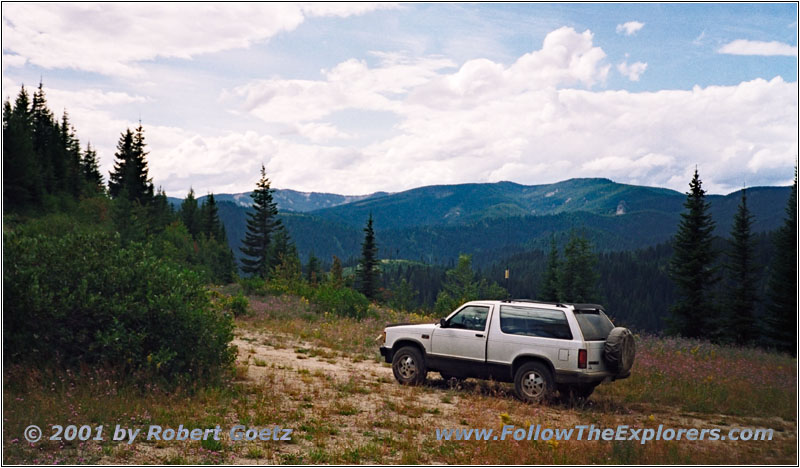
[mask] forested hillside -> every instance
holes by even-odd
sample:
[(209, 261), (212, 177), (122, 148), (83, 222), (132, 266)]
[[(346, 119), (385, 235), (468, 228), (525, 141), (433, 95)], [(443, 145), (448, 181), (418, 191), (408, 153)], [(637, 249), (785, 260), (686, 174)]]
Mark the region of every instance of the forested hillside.
[[(282, 213), (282, 218), (298, 247), (301, 259), (306, 260), (310, 252), (328, 262), (333, 254), (343, 259), (356, 257), (362, 235), (361, 228), (372, 208), (379, 240), (380, 257), (399, 258), (438, 264), (455, 261), (460, 253), (473, 253), (477, 265), (491, 263), (504, 254), (546, 247), (552, 233), (567, 233), (572, 229), (583, 230), (599, 251), (618, 251), (642, 248), (666, 242), (676, 229), (684, 195), (674, 191), (618, 184), (602, 179), (564, 181), (558, 184), (530, 187), (507, 183), (427, 187), (307, 213)], [(780, 225), (790, 189), (786, 187), (755, 187), (748, 189), (749, 204), (757, 222), (753, 227), (755, 232), (769, 232)], [(571, 198), (568, 194), (582, 197), (584, 210), (573, 210), (577, 205), (570, 202), (558, 209), (540, 208), (551, 214), (523, 215), (516, 208), (511, 215), (501, 215), (497, 204), (491, 204), (513, 188), (514, 193), (524, 193), (528, 204), (532, 204), (534, 187), (536, 196), (551, 204), (556, 195), (546, 196), (556, 191), (563, 201)], [(721, 236), (728, 235), (741, 191), (724, 196), (709, 196), (712, 217), (717, 221), (716, 233)], [(220, 216), (228, 232), (231, 247), (236, 251), (243, 233), (246, 208), (229, 202), (220, 204)], [(454, 210), (453, 199), (463, 191), (477, 197), (463, 199), (458, 209), (463, 213), (472, 213), (459, 221), (449, 220), (442, 213)], [(625, 207), (618, 215), (616, 206)], [(477, 192), (485, 193), (486, 198), (478, 197)]]

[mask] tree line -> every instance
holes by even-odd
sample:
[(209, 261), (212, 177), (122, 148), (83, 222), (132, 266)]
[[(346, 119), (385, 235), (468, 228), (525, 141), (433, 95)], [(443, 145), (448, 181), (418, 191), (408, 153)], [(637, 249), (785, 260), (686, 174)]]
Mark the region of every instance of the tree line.
[(235, 258), (228, 245), (224, 227), (219, 218), (218, 210), (212, 193), (199, 207), (191, 190), (177, 212), (172, 209), (163, 190), (154, 188), (147, 161), (148, 153), (144, 129), (140, 121), (136, 128), (122, 131), (116, 146), (114, 165), (106, 183), (100, 171), (97, 153), (89, 142), (83, 150), (66, 111), (58, 121), (48, 107), (42, 83), (31, 98), (23, 85), (13, 103), (6, 99), (3, 108), (3, 198), (6, 211), (26, 218), (57, 212), (79, 214), (91, 209), (95, 215), (92, 220), (118, 233), (121, 247), (133, 243), (148, 243), (155, 253), (203, 270), (210, 281), (231, 282), (236, 274)]
[[(735, 215), (730, 238), (724, 252), (714, 247), (713, 234), (715, 223), (709, 212), (709, 205), (697, 169), (689, 186), (680, 224), (674, 239), (674, 253), (669, 265), (669, 274), (676, 287), (677, 300), (670, 309), (668, 332), (677, 335), (745, 345), (759, 344), (789, 352), (796, 351), (797, 293), (797, 206), (797, 169), (795, 175), (790, 197), (787, 203), (785, 221), (775, 234), (774, 243), (775, 253), (772, 257), (766, 294), (760, 295), (757, 286), (757, 263), (755, 239), (752, 233), (753, 217), (748, 209), (746, 191), (742, 191), (741, 201)], [(758, 302), (767, 302), (764, 317), (757, 317)], [(722, 263), (716, 260), (722, 255)]]

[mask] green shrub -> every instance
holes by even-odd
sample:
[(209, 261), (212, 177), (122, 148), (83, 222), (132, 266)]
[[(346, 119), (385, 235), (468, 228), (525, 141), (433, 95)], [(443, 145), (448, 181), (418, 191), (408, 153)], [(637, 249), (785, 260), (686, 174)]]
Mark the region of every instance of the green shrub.
[(43, 233), (35, 224), (28, 229), (24, 226), (12, 233), (4, 234), (3, 280), (4, 284), (3, 317), (4, 351), (6, 362), (60, 363), (66, 365), (82, 363), (108, 365), (130, 372), (151, 372), (168, 377), (189, 376), (193, 378), (212, 377), (229, 368), (235, 355), (229, 344), (232, 339), (233, 322), (230, 314), (212, 306), (201, 277), (196, 273), (156, 258), (145, 245), (133, 243), (121, 249), (118, 234), (81, 229), (63, 230), (59, 235)]
[(262, 296), (267, 294), (266, 286), (266, 282), (262, 278), (256, 277), (243, 277), (238, 279), (238, 283), (240, 284), (245, 295), (257, 295)]
[(235, 296), (230, 297), (227, 304), (228, 308), (233, 314), (236, 318), (237, 317), (249, 314), (249, 301), (241, 292)]
[(308, 299), (324, 310), (339, 316), (361, 319), (366, 318), (369, 314), (369, 300), (362, 294), (349, 288), (337, 288), (333, 285), (329, 284), (321, 284), (319, 287), (315, 288)]

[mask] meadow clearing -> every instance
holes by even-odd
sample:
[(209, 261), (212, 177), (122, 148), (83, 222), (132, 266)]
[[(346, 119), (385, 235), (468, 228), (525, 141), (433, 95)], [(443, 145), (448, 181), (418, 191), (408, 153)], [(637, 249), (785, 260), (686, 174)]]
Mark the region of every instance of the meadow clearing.
[[(489, 464), (795, 464), (797, 460), (796, 358), (754, 349), (718, 346), (693, 340), (637, 336), (637, 358), (631, 378), (598, 387), (588, 402), (529, 405), (514, 398), (511, 385), (470, 379), (462, 383), (446, 382), (433, 372), (423, 387), (402, 387), (395, 382), (389, 365), (381, 362), (375, 339), (387, 322), (426, 322), (436, 318), (373, 307), (374, 316), (359, 321), (327, 314), (300, 297), (284, 296), (250, 296), (250, 314), (237, 319), (235, 345), (239, 349), (234, 375), (220, 384), (172, 389), (120, 379), (110, 370), (85, 368), (59, 373), (7, 365), (4, 374), (3, 462), (34, 464), (92, 463), (127, 464), (238, 464)], [(638, 428), (666, 427), (728, 430), (735, 427), (773, 428), (772, 441), (651, 441), (643, 445), (635, 441), (529, 441), (525, 440), (437, 441), (434, 428), (492, 428), (499, 432), (506, 423), (525, 428), (534, 423), (558, 429), (588, 423), (605, 428), (625, 424)], [(221, 441), (137, 441), (132, 444), (108, 441), (42, 441), (29, 445), (21, 435), (30, 423), (46, 428), (53, 424), (100, 425), (145, 428), (153, 423), (168, 427), (209, 428), (223, 426)], [(234, 425), (294, 428), (291, 441), (231, 441), (226, 430)]]

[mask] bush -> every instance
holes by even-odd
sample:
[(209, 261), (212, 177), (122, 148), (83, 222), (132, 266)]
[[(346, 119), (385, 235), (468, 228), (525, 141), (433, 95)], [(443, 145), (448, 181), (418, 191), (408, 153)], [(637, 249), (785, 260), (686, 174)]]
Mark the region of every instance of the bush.
[(369, 314), (369, 300), (362, 294), (349, 288), (337, 288), (330, 284), (322, 284), (314, 290), (309, 299), (318, 306), (323, 309), (338, 316), (360, 319), (366, 318)]
[(235, 317), (246, 315), (249, 313), (249, 302), (247, 298), (240, 292), (235, 296), (230, 297), (227, 304), (228, 309), (232, 312)]
[(202, 280), (198, 274), (156, 258), (147, 247), (134, 243), (125, 248), (119, 248), (119, 235), (82, 229), (66, 230), (59, 235), (43, 234), (35, 225), (28, 229), (24, 226), (15, 232), (4, 235), (4, 307), (3, 322), (5, 362), (60, 363), (68, 366), (84, 363), (121, 367), (126, 372), (150, 372), (169, 377), (189, 376), (193, 378), (212, 377), (229, 368), (235, 353), (229, 346), (234, 326), (230, 314), (212, 306)]
[(245, 295), (257, 295), (262, 296), (267, 295), (266, 282), (262, 278), (258, 277), (243, 277), (239, 278), (238, 282), (242, 289)]

